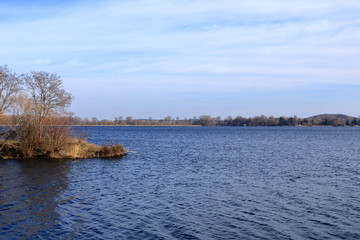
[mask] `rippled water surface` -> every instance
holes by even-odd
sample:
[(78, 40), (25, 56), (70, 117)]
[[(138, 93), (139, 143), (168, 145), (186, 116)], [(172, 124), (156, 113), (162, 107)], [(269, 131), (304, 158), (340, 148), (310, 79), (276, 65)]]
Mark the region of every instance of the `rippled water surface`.
[(99, 144), (121, 142), (128, 150), (137, 151), (119, 159), (53, 160), (0, 160), (0, 239), (290, 239), (360, 239), (360, 128), (285, 128), (213, 127), (88, 127), (75, 129), (81, 132), (86, 131), (90, 141)]

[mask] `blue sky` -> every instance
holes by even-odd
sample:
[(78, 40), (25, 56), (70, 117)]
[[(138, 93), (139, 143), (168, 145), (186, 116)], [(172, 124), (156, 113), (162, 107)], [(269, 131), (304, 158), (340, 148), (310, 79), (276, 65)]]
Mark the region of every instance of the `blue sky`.
[(40, 70), (55, 72), (63, 78), (65, 88), (75, 96), (71, 109), (77, 116), (113, 119), (120, 116), (132, 116), (136, 118), (191, 117), (206, 114), (225, 117), (229, 116), (282, 115), (296, 115), (303, 117), (321, 113), (341, 113), (360, 116), (360, 105), (358, 99), (360, 89), (360, 0), (292, 0), (254, 0), (250, 1), (232, 0), (165, 0), (45, 1), (24, 1), (0, 1), (0, 65), (6, 64), (18, 73)]

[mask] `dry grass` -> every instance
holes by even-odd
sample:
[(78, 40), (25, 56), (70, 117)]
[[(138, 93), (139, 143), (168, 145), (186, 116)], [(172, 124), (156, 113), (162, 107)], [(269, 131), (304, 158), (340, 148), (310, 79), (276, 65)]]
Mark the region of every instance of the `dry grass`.
[(87, 142), (86, 140), (79, 138), (73, 138), (69, 137), (65, 144), (59, 149), (55, 149), (52, 151), (48, 151), (44, 154), (43, 152), (37, 154), (37, 149), (25, 148), (23, 143), (18, 141), (12, 141), (0, 142), (0, 158), (4, 158), (8, 159), (13, 158), (31, 158), (36, 159), (40, 158), (57, 159), (74, 159), (97, 158), (110, 158), (121, 157), (125, 155), (126, 151), (120, 144), (116, 144), (111, 146), (101, 146)]
[(88, 142), (82, 138), (70, 136), (70, 126), (58, 125), (61, 123), (67, 123), (56, 118), (48, 119), (47, 125), (43, 125), (39, 124), (37, 119), (29, 115), (30, 116), (25, 116), (21, 124), (13, 128), (6, 132), (6, 135), (0, 136), (3, 140), (0, 144), (0, 158), (18, 158), (37, 159), (41, 158), (54, 159), (65, 158), (69, 159), (90, 158), (101, 158), (120, 157), (124, 155), (126, 151), (119, 143), (111, 146), (100, 146)]

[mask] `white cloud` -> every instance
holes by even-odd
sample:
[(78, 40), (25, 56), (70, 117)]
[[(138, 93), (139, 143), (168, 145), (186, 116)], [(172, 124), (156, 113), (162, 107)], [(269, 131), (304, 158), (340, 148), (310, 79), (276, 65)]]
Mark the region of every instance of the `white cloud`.
[[(192, 80), (183, 82), (185, 89), (191, 81), (202, 83), (204, 79), (225, 84), (229, 74), (232, 76), (228, 90), (249, 86), (258, 87), (271, 85), (280, 86), (287, 85), (335, 83), (360, 84), (358, 65), (360, 61), (360, 20), (357, 16), (360, 10), (360, 1), (354, 0), (343, 1), (337, 0), (302, 1), (268, 0), (245, 1), (231, 0), (218, 1), (212, 0), (183, 1), (175, 0), (139, 0), (137, 1), (106, 1), (102, 3), (84, 3), (62, 9), (48, 7), (44, 9), (28, 9), (20, 6), (1, 8), (10, 17), (0, 21), (3, 36), (0, 40), (0, 61), (25, 71), (40, 67), (66, 75), (86, 78), (96, 76), (114, 81), (122, 81), (121, 75), (132, 77), (136, 83), (147, 83), (146, 75), (166, 74), (169, 83), (176, 81), (178, 74)], [(248, 81), (253, 75), (256, 80)], [(22, 22), (22, 15), (26, 16)]]

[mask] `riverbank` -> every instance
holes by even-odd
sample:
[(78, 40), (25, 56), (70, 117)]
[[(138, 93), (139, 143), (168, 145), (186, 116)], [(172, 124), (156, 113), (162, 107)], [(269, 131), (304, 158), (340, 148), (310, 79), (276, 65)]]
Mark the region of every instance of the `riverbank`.
[(0, 159), (39, 159), (43, 158), (50, 159), (74, 159), (97, 158), (115, 158), (124, 156), (127, 152), (125, 148), (118, 144), (107, 146), (101, 146), (91, 143), (90, 143), (83, 139), (79, 138), (69, 138), (63, 148), (45, 152), (38, 149), (31, 149), (27, 146), (18, 141), (6, 141), (0, 142)]

